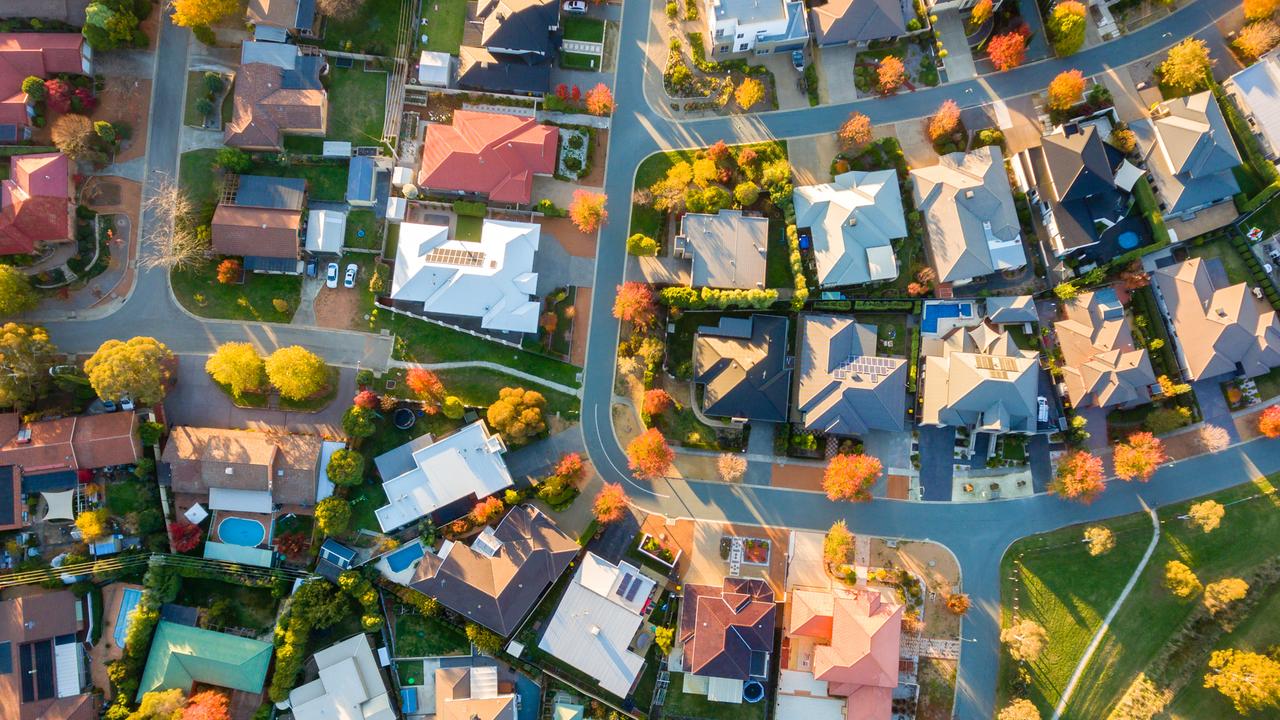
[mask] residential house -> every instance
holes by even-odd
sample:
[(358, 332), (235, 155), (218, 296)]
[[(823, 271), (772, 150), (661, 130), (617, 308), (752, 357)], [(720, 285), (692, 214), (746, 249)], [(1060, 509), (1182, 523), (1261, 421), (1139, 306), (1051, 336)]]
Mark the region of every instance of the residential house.
[(692, 264), (691, 286), (750, 290), (765, 287), (769, 218), (747, 215), (739, 210), (722, 210), (715, 214), (687, 213), (681, 218), (680, 233), (674, 239), (674, 256), (690, 260)]
[(545, 94), (550, 86), (552, 65), (548, 63), (531, 64), (521, 61), (512, 61), (481, 47), (462, 46), (459, 50), (458, 67), (456, 82), (457, 87), (464, 90), (509, 94), (539, 96)]
[(32, 76), (48, 79), (60, 73), (93, 75), (92, 50), (80, 33), (47, 33), (25, 32), (21, 33), (0, 33), (0, 143), (13, 143), (30, 138), (31, 119), (35, 111), (21, 87), (24, 80)]
[(303, 234), (302, 221), (306, 200), (306, 181), (302, 179), (246, 175), (227, 178), (227, 194), (234, 190), (232, 201), (218, 204), (212, 220), (212, 247), (215, 253), (244, 257), (244, 269), (252, 272), (295, 274), (301, 273), (300, 251)]
[[(906, 385), (910, 364), (905, 358), (884, 356), (878, 351), (878, 326), (857, 322), (852, 316), (804, 313), (798, 319), (796, 401), (792, 419), (810, 431), (841, 436), (859, 436), (871, 431), (903, 432), (906, 427)], [(907, 338), (900, 338), (896, 343), (908, 343)]]
[(272, 642), (218, 632), (162, 619), (156, 625), (149, 653), (137, 693), (137, 699), (150, 692), (178, 689), (188, 695), (198, 683), (257, 696), (262, 690), (273, 653)]
[(284, 135), (324, 136), (327, 128), (327, 93), (321, 81), (321, 74), (327, 67), (323, 55), (309, 51), (304, 54), (297, 45), (276, 43), (255, 42), (244, 44), (240, 68), (234, 82), (233, 115), (224, 132), (224, 144), (246, 150), (282, 152)]
[(377, 169), (375, 160), (372, 156), (364, 155), (358, 155), (350, 159), (347, 188), (345, 196), (348, 204), (355, 207), (373, 207), (376, 203), (376, 189)]
[(517, 698), (512, 691), (514, 684), (508, 673), (493, 666), (476, 665), (456, 667), (442, 667), (435, 670), (435, 720), (517, 720)]
[[(512, 477), (501, 456), (507, 449), (500, 435), (492, 435), (483, 421), (478, 420), (441, 439), (426, 434), (375, 458), (375, 464), (383, 481), (383, 488), (389, 502), (374, 512), (384, 532), (389, 532), (427, 516), (432, 516), (441, 523), (452, 520), (468, 511), (475, 502), (512, 486)], [(443, 515), (451, 510), (461, 510), (447, 517)], [(465, 509), (454, 505), (465, 500)]]
[(0, 255), (32, 254), (45, 243), (66, 243), (74, 240), (74, 190), (68, 158), (60, 153), (29, 154), (10, 156), (8, 177), (0, 182)]
[(347, 221), (347, 212), (326, 207), (321, 209), (308, 209), (304, 246), (306, 253), (312, 257), (327, 255), (334, 259), (341, 254), (344, 247)]
[(317, 18), (315, 0), (249, 0), (246, 11), (247, 20), (254, 25), (254, 40), (259, 40), (285, 43), (290, 35), (305, 37), (309, 37), (314, 35)]
[(482, 25), (479, 46), (464, 46), (460, 48), (458, 86), (465, 89), (495, 92), (541, 95), (549, 89), (551, 72), (560, 44), (559, 3), (554, 0), (481, 0), (477, 6), (476, 15)]
[(1039, 322), (1039, 317), (1033, 296), (1029, 295), (1019, 296), (989, 296), (982, 301), (985, 311), (985, 318), (996, 325), (1025, 325)]
[(914, 5), (902, 0), (828, 0), (810, 6), (809, 23), (817, 47), (829, 47), (847, 45), (862, 47), (875, 40), (894, 38), (907, 32), (907, 20), (915, 17)]
[(1187, 97), (1171, 99), (1157, 104), (1152, 110), (1151, 117), (1133, 121), (1129, 126), (1137, 138), (1137, 150), (1153, 181), (1161, 211), (1167, 220), (1188, 219), (1198, 212), (1219, 203), (1230, 201), (1240, 188), (1231, 170), (1241, 164), (1241, 159), (1232, 139), (1221, 110), (1211, 92), (1205, 91)]
[(554, 175), (557, 163), (558, 133), (556, 128), (538, 123), (529, 117), (465, 110), (454, 111), (452, 124), (429, 123), (426, 130), (418, 179), (418, 185), (430, 190), (482, 197), (497, 203), (528, 204), (531, 199), (534, 175)]
[(1280, 366), (1280, 321), (1275, 310), (1267, 303), (1255, 297), (1245, 283), (1229, 284), (1221, 260), (1193, 258), (1183, 262), (1157, 269), (1151, 274), (1152, 285), (1176, 341), (1180, 366), (1187, 379), (1195, 381), (1230, 375), (1254, 377)]
[(788, 319), (784, 316), (756, 314), (747, 318), (721, 317), (718, 326), (700, 326), (694, 339), (692, 354), (694, 382), (703, 387), (702, 409), (708, 415), (735, 419), (781, 422), (786, 421), (791, 371), (787, 361)]
[(804, 48), (808, 41), (807, 14), (804, 4), (797, 0), (706, 0), (701, 12), (706, 22), (709, 55), (716, 59), (744, 56), (750, 54), (761, 55), (775, 53), (787, 53)]
[(427, 551), (417, 563), (410, 587), (437, 599), (447, 608), (505, 637), (513, 633), (547, 590), (577, 557), (580, 547), (576, 539), (563, 532), (550, 518), (530, 504), (513, 507), (496, 527), (487, 527), (468, 544), (445, 540), (438, 551)]
[(1114, 289), (1108, 287), (1082, 294), (1073, 300), (1062, 304), (1063, 319), (1054, 323), (1055, 334), (1062, 353), (1062, 371), (1067, 395), (1076, 407), (1126, 407), (1148, 403), (1160, 390), (1147, 350), (1135, 345), (1129, 321)]
[(64, 590), (45, 594), (30, 594), (0, 602), (0, 716), (8, 720), (93, 720), (99, 716), (94, 695), (85, 692), (91, 687), (84, 651), (86, 636), (86, 610), (81, 600), (70, 592)]
[(595, 679), (604, 690), (619, 698), (628, 697), (645, 663), (644, 654), (636, 652), (635, 641), (644, 624), (644, 616), (656, 586), (655, 581), (645, 575), (636, 567), (624, 561), (616, 564), (589, 552), (584, 557), (541, 636), (538, 648)]
[[(768, 676), (773, 644), (777, 608), (772, 588), (763, 579), (725, 578), (721, 586), (685, 584), (680, 609), (679, 642), (683, 650), (682, 670), (686, 673), (684, 692), (703, 685), (709, 701), (742, 703), (744, 682), (754, 680), (762, 683)], [(690, 682), (689, 675), (706, 679), (706, 683)]]
[(793, 193), (797, 229), (802, 243), (807, 238), (811, 244), (820, 287), (855, 285), (896, 279), (899, 271), (892, 242), (906, 237), (908, 232), (895, 170), (870, 171), (853, 171), (837, 175), (831, 183), (796, 187)]
[(384, 675), (370, 645), (370, 635), (358, 634), (316, 652), (312, 658), (318, 677), (293, 689), (289, 694), (288, 704), (295, 718), (306, 718), (318, 720), (395, 720), (398, 716)]
[(1234, 99), (1267, 158), (1273, 160), (1280, 158), (1280, 50), (1274, 50), (1260, 57), (1257, 62), (1235, 73), (1223, 83), (1223, 90)]
[(973, 326), (956, 326), (937, 337), (924, 337), (922, 343), (922, 407), (919, 424), (969, 428), (974, 434), (1035, 433), (1040, 430), (1038, 399), (1040, 377), (1037, 351), (1019, 349), (1010, 333), (991, 322), (985, 320)]
[(1027, 263), (1022, 244), (1020, 227), (1001, 151), (998, 146), (987, 146), (967, 153), (957, 152), (942, 156), (940, 164), (912, 170), (914, 200), (924, 218), (927, 231), (926, 253), (941, 283), (964, 284), (997, 272), (1022, 268)]

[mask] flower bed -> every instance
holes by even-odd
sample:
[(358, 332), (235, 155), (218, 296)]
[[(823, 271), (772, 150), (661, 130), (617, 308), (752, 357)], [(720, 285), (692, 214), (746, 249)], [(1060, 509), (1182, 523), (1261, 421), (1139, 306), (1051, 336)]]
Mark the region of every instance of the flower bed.
[(682, 551), (678, 549), (674, 551), (667, 547), (657, 538), (645, 532), (636, 550), (640, 554), (665, 566), (674, 569), (681, 555)]

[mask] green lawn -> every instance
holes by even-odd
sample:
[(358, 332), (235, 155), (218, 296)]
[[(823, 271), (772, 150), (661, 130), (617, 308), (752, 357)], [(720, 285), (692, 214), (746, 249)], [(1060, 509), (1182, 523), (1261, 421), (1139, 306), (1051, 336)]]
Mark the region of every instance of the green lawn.
[(559, 413), (568, 419), (577, 419), (581, 401), (575, 396), (565, 394), (495, 371), (482, 368), (464, 368), (436, 371), (448, 393), (457, 396), (467, 406), (486, 407), (496, 401), (500, 390), (505, 387), (524, 387), (535, 390), (543, 394), (547, 401), (547, 413)]
[(605, 26), (603, 21), (586, 17), (574, 16), (566, 16), (562, 20), (564, 40), (574, 40), (586, 42), (604, 42)]
[[(1277, 194), (1249, 217), (1248, 226), (1257, 226), (1266, 233), (1280, 231), (1280, 194)], [(1250, 228), (1244, 227), (1245, 232)]]
[(212, 167), (217, 153), (217, 149), (199, 149), (181, 154), (179, 165), (179, 185), (187, 194), (199, 214), (204, 211), (210, 218), (221, 194), (221, 172)]
[[(301, 276), (246, 273), (244, 284), (220, 284), (216, 278), (216, 269), (220, 259), (212, 258), (185, 270), (175, 270), (170, 273), (174, 293), (187, 310), (202, 317), (265, 322), (289, 322), (300, 301)], [(276, 310), (273, 299), (284, 299), (289, 307), (283, 312)], [(196, 298), (197, 293), (203, 296), (203, 303)]]
[(365, 0), (353, 19), (340, 21), (326, 16), (322, 46), (329, 49), (388, 56), (395, 51), (398, 29), (403, 1), (399, 0)]
[(386, 72), (364, 72), (359, 64), (349, 69), (332, 68), (328, 82), (329, 116), (326, 138), (330, 140), (349, 141), (356, 145), (378, 145), (382, 139), (386, 96), (387, 76)]
[(595, 55), (569, 52), (563, 52), (560, 57), (560, 67), (567, 69), (572, 69), (588, 71), (598, 71), (600, 68), (601, 57)]
[[(374, 211), (366, 209), (353, 209), (348, 212), (344, 248), (351, 248), (381, 250), (382, 246), (382, 233)], [(363, 237), (359, 234), (363, 230)]]
[(683, 693), (685, 673), (671, 673), (670, 682), (662, 708), (664, 715), (682, 716), (715, 720), (764, 720), (767, 715), (765, 702), (753, 703), (729, 704), (709, 701), (705, 695)]
[(462, 241), (475, 242), (480, 242), (484, 218), (462, 215), (458, 215), (456, 219), (455, 234), (455, 239)]
[(397, 655), (401, 657), (427, 657), (441, 655), (467, 654), (470, 650), (470, 643), (463, 632), (457, 628), (435, 617), (425, 617), (419, 614), (414, 613), (401, 616), (396, 620), (395, 626)]
[(196, 108), (196, 104), (205, 94), (206, 90), (203, 83), (203, 72), (197, 71), (187, 72), (187, 89), (185, 94), (184, 117), (183, 121), (184, 125), (196, 127), (203, 127), (204, 119)]
[(1216, 258), (1220, 259), (1225, 269), (1230, 283), (1234, 284), (1251, 282), (1253, 276), (1238, 253), (1225, 238), (1190, 247), (1189, 252), (1190, 256), (1201, 258)]
[(421, 16), (429, 19), (429, 25), (425, 28), (429, 38), (424, 49), (457, 55), (462, 41), (467, 13), (467, 0), (421, 0)]
[(785, 225), (781, 220), (771, 219), (769, 223), (766, 265), (765, 284), (767, 288), (786, 288), (790, 289), (794, 287), (794, 279), (790, 259), (790, 249), (786, 240)]
[(106, 495), (107, 505), (113, 516), (122, 516), (128, 513), (141, 511), (153, 507), (153, 500), (149, 485), (139, 481), (114, 482), (106, 485)]
[[(860, 313), (857, 317), (860, 322), (875, 325), (877, 329), (877, 348), (878, 352), (886, 355), (904, 357), (909, 356), (910, 337), (907, 331), (906, 316), (900, 314), (886, 313)], [(887, 347), (883, 344), (884, 340), (893, 342), (892, 347)]]
[(246, 174), (252, 174), (306, 179), (308, 198), (314, 200), (337, 202), (345, 202), (348, 174), (348, 165), (347, 161), (337, 162), (318, 162), (311, 164), (302, 164), (295, 161), (285, 165), (257, 159)]

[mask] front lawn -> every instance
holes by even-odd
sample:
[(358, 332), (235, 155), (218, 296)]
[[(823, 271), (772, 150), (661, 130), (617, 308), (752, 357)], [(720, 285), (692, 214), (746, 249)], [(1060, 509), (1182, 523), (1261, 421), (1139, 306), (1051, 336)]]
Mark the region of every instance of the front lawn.
[(790, 259), (790, 248), (786, 239), (786, 228), (785, 223), (777, 219), (770, 219), (768, 231), (768, 241), (766, 257), (766, 263), (765, 284), (766, 288), (786, 288), (790, 289), (794, 287), (794, 279)]
[(567, 69), (579, 70), (592, 72), (600, 70), (601, 61), (601, 57), (590, 54), (567, 52), (563, 52), (560, 57), (560, 67)]
[(203, 214), (210, 217), (221, 195), (221, 172), (213, 167), (217, 153), (217, 149), (201, 149), (187, 152), (180, 155), (178, 185), (187, 195), (198, 215)]
[(358, 66), (347, 69), (332, 68), (328, 82), (329, 113), (327, 139), (337, 141), (348, 141), (356, 145), (376, 145), (380, 143), (383, 135), (387, 82), (387, 74), (381, 71), (365, 72)]
[[(319, 162), (304, 164), (295, 159), (286, 164), (281, 164), (257, 158), (251, 166), (247, 174), (294, 178), (304, 178), (307, 182), (307, 193), (310, 200), (337, 202), (345, 202), (349, 167), (349, 161), (345, 160), (338, 162)], [(217, 193), (221, 192), (218, 186), (214, 196), (216, 203)]]
[[(216, 269), (220, 259), (214, 258), (194, 264), (191, 268), (171, 271), (171, 281), (174, 294), (187, 310), (201, 317), (266, 322), (289, 322), (299, 303), (302, 281), (300, 276), (245, 273), (244, 284), (222, 284), (217, 281)], [(282, 312), (272, 302), (277, 299), (283, 300), (287, 306)]]
[(586, 17), (568, 16), (562, 19), (564, 40), (573, 40), (587, 42), (604, 42), (605, 26), (603, 21)]
[(374, 211), (366, 209), (353, 209), (348, 212), (344, 244), (344, 248), (382, 250), (382, 234)]
[(428, 18), (430, 23), (423, 29), (429, 40), (423, 49), (457, 55), (462, 41), (467, 15), (468, 0), (421, 0), (421, 17)]
[(395, 51), (401, 12), (403, 4), (402, 0), (365, 0), (355, 16), (349, 20), (339, 20), (326, 16), (322, 44), (326, 49), (389, 56)]

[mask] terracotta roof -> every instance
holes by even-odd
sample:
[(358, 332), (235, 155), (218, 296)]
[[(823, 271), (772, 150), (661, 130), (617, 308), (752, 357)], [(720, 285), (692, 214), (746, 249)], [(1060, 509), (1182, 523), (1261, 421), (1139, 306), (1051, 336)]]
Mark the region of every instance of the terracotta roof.
[(705, 585), (685, 585), (681, 610), (681, 642), (684, 647), (684, 670), (698, 675), (742, 680), (767, 674), (767, 655), (773, 648), (776, 608), (773, 591), (764, 580), (744, 578), (726, 578), (721, 587)]
[(26, 108), (26, 97), (21, 88), (22, 81), (29, 76), (47, 77), (60, 73), (82, 73), (81, 48), (84, 41), (80, 33), (0, 33), (0, 123), (11, 123), (25, 126), (29, 124)]
[(38, 242), (70, 241), (73, 236), (71, 197), (72, 192), (68, 158), (60, 153), (45, 153), (10, 157), (9, 178), (0, 182), (0, 254), (31, 253)]
[(0, 446), (0, 465), (13, 465), (19, 467), (25, 476), (45, 472), (98, 468), (135, 463), (141, 455), (141, 443), (136, 434), (137, 418), (132, 411), (106, 414), (78, 416), (30, 423), (24, 429), (30, 432), (29, 440), (19, 439), (19, 428), (13, 421), (17, 416), (8, 415), (0, 426), (6, 430), (4, 444)]
[[(505, 673), (491, 667), (448, 667), (435, 670), (435, 706), (436, 720), (515, 720), (517, 716), (515, 695), (509, 692), (502, 693), (498, 686)], [(491, 683), (496, 674), (499, 682)]]
[(453, 125), (429, 124), (426, 131), (421, 167), (418, 178), (419, 184), (427, 188), (483, 194), (495, 202), (528, 203), (531, 199), (533, 175), (552, 175), (556, 168), (558, 135), (556, 128), (538, 124), (532, 118), (464, 110), (454, 111)]
[(306, 87), (289, 87), (292, 83), (286, 81), (286, 71), (279, 67), (263, 63), (251, 63), (242, 65), (235, 79), (232, 120), (228, 123), (224, 135), (224, 143), (231, 146), (254, 149), (282, 149), (283, 134), (324, 134), (327, 124), (327, 94), (318, 82), (319, 62), (307, 66), (318, 75), (315, 79), (306, 78)]
[[(48, 643), (60, 636), (77, 634), (82, 628), (75, 609), (79, 601), (69, 590), (37, 595), (32, 595), (0, 602), (0, 651), (10, 654), (0, 662), (7, 661), (14, 671), (0, 674), (0, 716), (8, 720), (87, 720), (97, 717), (91, 695), (83, 694), (62, 698), (33, 699), (22, 703), (20, 648), (27, 643), (39, 642)], [(38, 676), (34, 681), (37, 688), (43, 684)], [(42, 663), (37, 662), (34, 669), (38, 670)]]
[(297, 259), (299, 253), (299, 234), (301, 227), (302, 213), (298, 210), (219, 205), (215, 211), (212, 223), (212, 247), (216, 253), (227, 255), (287, 258)]
[(160, 460), (170, 465), (174, 492), (207, 494), (210, 488), (270, 491), (275, 502), (308, 506), (315, 505), (317, 476), (322, 440), (317, 436), (291, 434), (277, 435), (254, 431), (176, 426), (171, 431)]
[(788, 635), (810, 637), (818, 641), (814, 648), (812, 671), (815, 679), (827, 682), (830, 695), (851, 696), (864, 685), (892, 689), (898, 685), (898, 663), (903, 605), (885, 602), (877, 590), (834, 591), (797, 589), (792, 593)]

